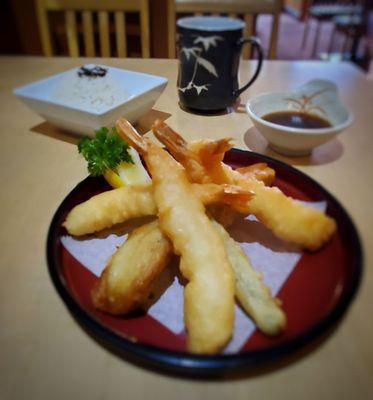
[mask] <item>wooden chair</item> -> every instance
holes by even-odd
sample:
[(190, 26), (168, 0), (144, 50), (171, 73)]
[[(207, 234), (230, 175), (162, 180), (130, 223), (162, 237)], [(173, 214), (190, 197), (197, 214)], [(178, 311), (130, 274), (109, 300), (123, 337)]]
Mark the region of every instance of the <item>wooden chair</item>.
[[(187, 0), (168, 0), (168, 26), (169, 38), (168, 53), (170, 58), (175, 58), (176, 21), (176, 17), (181, 14), (187, 14), (202, 15), (204, 14), (219, 15), (223, 14), (235, 18), (242, 15), (246, 25), (244, 36), (250, 36), (254, 34), (255, 30), (255, 16), (264, 13), (273, 15), (273, 20), (269, 47), (268, 58), (272, 59), (276, 58), (276, 54), (279, 20), (282, 7), (282, 0)], [(249, 58), (250, 54), (250, 48), (246, 46), (243, 53), (244, 58)]]
[(140, 27), (141, 47), (142, 57), (150, 57), (149, 34), (149, 11), (148, 0), (40, 0), (36, 0), (36, 8), (39, 28), (41, 36), (43, 52), (47, 56), (53, 55), (50, 27), (48, 17), (48, 13), (52, 11), (59, 11), (64, 12), (65, 18), (65, 29), (67, 38), (68, 52), (70, 56), (75, 57), (83, 54), (79, 47), (78, 34), (78, 22), (81, 17), (82, 32), (84, 47), (84, 55), (90, 57), (96, 56), (94, 34), (95, 33), (94, 14), (97, 14), (100, 55), (103, 57), (109, 57), (112, 55), (110, 47), (110, 14), (113, 13), (115, 29), (116, 53), (118, 57), (127, 57), (126, 24), (125, 13), (139, 13), (140, 17)]
[(315, 38), (313, 43), (312, 54), (315, 58), (317, 52), (321, 30), (321, 23), (325, 21), (330, 21), (337, 16), (341, 15), (352, 14), (361, 12), (361, 8), (360, 1), (356, 0), (316, 0), (314, 1), (310, 1), (310, 5), (307, 14), (307, 18), (305, 23), (305, 27), (302, 40), (302, 48), (305, 48), (307, 40), (311, 19), (316, 20), (316, 29)]
[(339, 33), (345, 36), (344, 44), (341, 50), (342, 56), (347, 52), (349, 41), (351, 44), (349, 51), (349, 57), (352, 61), (356, 61), (360, 40), (367, 36), (368, 32), (369, 14), (372, 5), (369, 6), (368, 1), (363, 1), (360, 3), (361, 7), (360, 12), (347, 15), (340, 15), (333, 18), (334, 27), (329, 46), (329, 53), (332, 52), (336, 34)]
[(356, 54), (357, 52), (360, 39), (367, 33), (367, 24), (362, 15), (341, 15), (333, 18), (334, 26), (330, 42), (329, 49), (329, 53), (331, 53), (333, 48), (334, 43), (336, 34), (339, 33), (343, 34), (345, 38), (343, 46), (341, 50), (343, 56), (347, 51), (349, 42), (351, 41), (351, 46), (350, 53), (352, 59), (356, 58)]

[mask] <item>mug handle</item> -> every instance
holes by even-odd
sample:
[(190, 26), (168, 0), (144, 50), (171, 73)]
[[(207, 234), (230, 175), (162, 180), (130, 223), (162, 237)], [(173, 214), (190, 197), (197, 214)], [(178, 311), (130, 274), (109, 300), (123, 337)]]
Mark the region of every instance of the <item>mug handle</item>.
[(250, 37), (246, 38), (243, 38), (238, 41), (238, 45), (241, 51), (244, 44), (251, 44), (257, 52), (258, 54), (258, 61), (255, 73), (254, 74), (247, 84), (235, 91), (234, 92), (234, 97), (236, 98), (250, 86), (257, 78), (261, 70), (263, 61), (263, 50), (261, 45), (259, 39), (258, 39), (254, 37)]

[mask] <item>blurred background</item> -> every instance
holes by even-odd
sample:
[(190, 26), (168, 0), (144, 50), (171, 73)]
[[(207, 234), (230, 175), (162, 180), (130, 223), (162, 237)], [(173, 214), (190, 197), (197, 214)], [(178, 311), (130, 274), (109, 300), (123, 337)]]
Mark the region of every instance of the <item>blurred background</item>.
[[(206, 0), (202, 1), (174, 0), (111, 0), (107, 1), (87, 0), (2, 0), (0, 11), (0, 54), (34, 55), (140, 57), (171, 58), (175, 57), (175, 21), (182, 15), (216, 15), (221, 14), (244, 19), (246, 23), (246, 34), (259, 36), (265, 49), (268, 58), (282, 60), (314, 59), (335, 62), (342, 60), (351, 61), (369, 73), (373, 74), (371, 59), (373, 51), (373, 0), (349, 1), (276, 0)], [(256, 57), (247, 50), (245, 57)], [(123, 12), (119, 15), (118, 10), (123, 5)]]

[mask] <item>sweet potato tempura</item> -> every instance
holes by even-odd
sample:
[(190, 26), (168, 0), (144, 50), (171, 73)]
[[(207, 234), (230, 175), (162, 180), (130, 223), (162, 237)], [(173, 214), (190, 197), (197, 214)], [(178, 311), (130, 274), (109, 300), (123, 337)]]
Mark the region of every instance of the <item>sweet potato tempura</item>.
[(142, 306), (146, 301), (151, 290), (153, 281), (158, 277), (167, 264), (172, 252), (172, 246), (169, 240), (163, 235), (158, 226), (157, 220), (140, 227), (134, 230), (130, 233), (128, 238), (119, 248), (110, 259), (98, 282), (94, 287), (92, 293), (92, 300), (96, 308), (114, 315), (124, 314), (134, 310)]

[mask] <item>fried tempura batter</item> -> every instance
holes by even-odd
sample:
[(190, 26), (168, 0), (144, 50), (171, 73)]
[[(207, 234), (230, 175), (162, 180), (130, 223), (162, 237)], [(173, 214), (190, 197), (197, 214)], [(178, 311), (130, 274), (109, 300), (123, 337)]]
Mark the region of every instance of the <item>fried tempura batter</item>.
[(336, 229), (335, 221), (320, 211), (305, 205), (281, 192), (278, 188), (265, 186), (265, 184), (249, 174), (243, 174), (223, 163), (224, 152), (228, 147), (229, 139), (225, 140), (224, 146), (222, 140), (217, 141), (205, 140), (188, 145), (180, 135), (174, 131), (163, 122), (157, 121), (153, 127), (153, 131), (159, 140), (165, 144), (175, 158), (185, 167), (190, 178), (194, 182), (208, 182), (233, 184), (254, 192), (255, 196), (248, 204), (249, 212), (253, 214), (276, 235), (281, 239), (295, 243), (310, 250), (316, 250), (331, 238)]
[(156, 145), (141, 138), (126, 120), (120, 119), (116, 124), (118, 132), (143, 155), (153, 180), (154, 192), (154, 197), (158, 207), (158, 215), (161, 228), (172, 241), (175, 252), (181, 256), (180, 268), (183, 275), (188, 281), (184, 294), (184, 317), (188, 334), (187, 341), (187, 349), (196, 353), (216, 353), (227, 343), (232, 334), (234, 313), (234, 279), (233, 272), (228, 260), (222, 239), (205, 213), (203, 205), (199, 199), (193, 194), (184, 169), (166, 152)]
[(222, 162), (217, 162), (210, 163), (207, 170), (212, 177), (215, 183), (231, 183), (254, 192), (255, 196), (249, 201), (248, 206), (250, 213), (254, 214), (257, 218), (277, 236), (282, 239), (296, 244), (309, 250), (316, 250), (330, 239), (336, 229), (336, 225), (335, 220), (326, 215), (321, 211), (314, 208), (285, 195), (281, 190), (276, 187), (267, 187), (264, 183), (259, 181), (252, 177), (248, 179)]
[(73, 208), (68, 215), (63, 225), (70, 234), (79, 236), (96, 232), (133, 218), (147, 216), (156, 214), (157, 208), (151, 194), (151, 185), (147, 184), (145, 185), (127, 186), (101, 193), (78, 205)]
[(256, 324), (261, 331), (268, 335), (277, 335), (285, 328), (286, 322), (286, 318), (285, 314), (280, 307), (278, 300), (273, 298), (268, 287), (263, 283), (261, 274), (253, 268), (249, 259), (244, 252), (239, 244), (231, 238), (224, 228), (216, 222), (212, 222), (224, 240), (226, 250), (235, 275), (236, 287), (235, 292), (238, 299), (243, 308)]
[[(133, 218), (156, 215), (157, 211), (157, 207), (153, 197), (153, 188), (151, 184), (127, 186), (101, 193), (78, 205), (71, 210), (63, 224), (69, 233), (73, 235), (78, 236), (89, 234), (111, 227), (116, 224), (125, 222), (129, 219)], [(218, 202), (232, 205), (237, 211), (246, 212), (248, 200), (253, 196), (252, 192), (230, 185), (218, 185), (211, 183), (201, 185), (197, 184), (193, 184), (191, 188), (192, 192), (206, 205)]]
[(153, 221), (134, 230), (130, 234), (127, 240), (116, 252), (111, 258), (99, 280), (92, 292), (92, 301), (96, 308), (114, 315), (127, 313), (141, 307), (147, 299), (151, 289), (153, 281), (157, 278), (167, 264), (172, 252), (172, 245), (159, 228), (158, 221)]
[[(160, 228), (157, 220), (140, 227), (131, 232), (126, 242), (120, 246), (109, 261), (99, 280), (94, 287), (91, 294), (94, 306), (102, 311), (115, 315), (125, 314), (140, 308), (146, 303), (154, 281), (161, 273), (167, 264), (172, 253), (172, 245)], [(212, 220), (215, 227), (223, 239), (229, 262), (233, 268), (235, 279), (235, 293), (243, 308), (254, 321), (262, 332), (268, 335), (276, 335), (282, 331), (286, 323), (286, 318), (277, 301), (271, 295), (269, 290), (262, 282), (261, 274), (254, 270), (249, 260), (238, 243), (233, 240), (221, 225)]]

